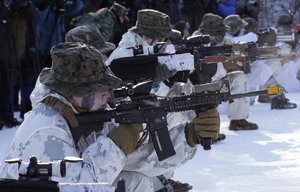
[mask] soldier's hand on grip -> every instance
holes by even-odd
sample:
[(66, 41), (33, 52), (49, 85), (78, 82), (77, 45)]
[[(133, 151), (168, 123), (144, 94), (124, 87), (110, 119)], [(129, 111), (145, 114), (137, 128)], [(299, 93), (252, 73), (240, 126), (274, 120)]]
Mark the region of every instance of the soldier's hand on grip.
[(185, 131), (187, 142), (191, 147), (193, 147), (201, 142), (201, 138), (208, 138), (213, 140), (217, 138), (219, 134), (220, 130), (220, 119), (219, 114), (216, 108), (215, 108), (202, 112), (198, 113), (197, 115), (192, 122), (188, 124)]
[(117, 127), (116, 127), (109, 132), (108, 136), (125, 154), (126, 155), (132, 152), (136, 149), (139, 138), (140, 132), (144, 131), (143, 130), (143, 128), (142, 124), (129, 124), (127, 125), (121, 124)]

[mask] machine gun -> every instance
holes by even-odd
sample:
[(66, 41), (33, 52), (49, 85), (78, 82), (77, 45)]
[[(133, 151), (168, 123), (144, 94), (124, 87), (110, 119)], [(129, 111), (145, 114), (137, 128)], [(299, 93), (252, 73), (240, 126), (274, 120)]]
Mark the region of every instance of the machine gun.
[[(251, 72), (250, 67), (250, 62), (267, 56), (266, 54), (260, 56), (262, 48), (257, 48), (257, 44), (253, 42), (248, 43), (237, 43), (232, 45), (228, 45), (213, 47), (200, 46), (202, 43), (197, 43), (198, 46), (191, 46), (187, 43), (180, 44), (181, 46), (177, 47), (176, 52), (171, 54), (159, 54), (141, 55), (144, 49), (141, 45), (137, 48), (132, 48), (136, 54), (132, 57), (119, 58), (112, 61), (110, 67), (114, 74), (124, 81), (130, 81), (136, 83), (141, 82), (145, 80), (154, 79), (156, 75), (157, 65), (164, 65), (168, 66), (169, 70), (176, 70), (177, 74), (164, 81), (166, 85), (171, 86), (176, 82), (186, 82), (189, 78), (193, 84), (211, 83), (211, 78), (216, 72), (218, 62), (223, 62), (224, 66), (229, 65), (229, 69), (242, 71), (245, 73)], [(201, 39), (201, 42), (206, 42), (205, 40)], [(199, 37), (203, 38), (205, 37), (201, 36)], [(146, 50), (151, 50), (147, 48)], [(189, 44), (193, 45), (193, 43)], [(231, 62), (224, 62), (229, 61)]]
[[(83, 113), (76, 115), (79, 124), (96, 124), (102, 122), (111, 121), (113, 118), (115, 122), (124, 124), (141, 123), (146, 123), (150, 138), (153, 144), (159, 160), (160, 161), (164, 160), (176, 154), (175, 153), (170, 137), (167, 126), (167, 114), (173, 112), (180, 112), (193, 110), (204, 111), (211, 107), (221, 103), (223, 101), (228, 101), (232, 102), (233, 100), (238, 98), (254, 96), (266, 94), (269, 95), (275, 95), (282, 92), (281, 88), (273, 86), (265, 90), (231, 95), (228, 79), (221, 83), (223, 84), (209, 84), (210, 89), (206, 89), (208, 85), (195, 85), (195, 93), (188, 95), (180, 96), (169, 98), (160, 98), (154, 95), (149, 94), (143, 97), (137, 97), (129, 101), (121, 101), (116, 105), (115, 109), (104, 111), (98, 111), (90, 113)], [(202, 138), (199, 142), (205, 150), (209, 150), (212, 142), (211, 139), (206, 138)]]
[[(216, 63), (222, 62), (226, 69), (228, 67), (225, 65), (230, 65), (228, 68), (241, 71), (245, 73), (250, 73), (250, 64), (249, 66), (250, 60), (248, 55), (253, 52), (252, 43), (238, 43), (238, 44), (218, 46), (212, 47), (205, 47), (205, 46), (194, 49), (194, 54), (195, 58), (199, 58), (194, 61), (200, 63), (199, 59), (204, 59), (206, 61), (201, 63), (209, 63), (211, 65), (201, 65), (201, 67), (193, 70), (189, 76), (189, 78), (193, 84), (211, 83), (211, 77), (217, 72), (217, 67)], [(176, 51), (178, 52), (191, 51), (186, 49), (178, 50)]]
[[(236, 61), (236, 70), (241, 70), (247, 73), (251, 72), (248, 59), (249, 52), (252, 54), (252, 43), (241, 43), (234, 45), (228, 45), (212, 47), (206, 46), (210, 39), (209, 35), (200, 35), (188, 38), (178, 38), (174, 40), (171, 40), (175, 48), (175, 53), (169, 54), (159, 54), (159, 48), (167, 43), (161, 42), (153, 46), (141, 46), (143, 45), (127, 48), (132, 50), (132, 54), (135, 56), (139, 56), (139, 58), (130, 57), (124, 58), (119, 58), (111, 63), (119, 67), (110, 66), (115, 74), (118, 76), (119, 70), (122, 74), (121, 79), (127, 79), (127, 77), (134, 77), (133, 71), (138, 74), (138, 76), (144, 77), (148, 75), (152, 72), (152, 77), (155, 76), (155, 67), (151, 67), (151, 62), (154, 63), (158, 61), (160, 63), (173, 60), (167, 64), (168, 68), (170, 65), (178, 71), (186, 71), (185, 73), (181, 72), (178, 75), (171, 79), (171, 81), (186, 81), (188, 75), (194, 84), (209, 83), (211, 78), (215, 73), (217, 69), (216, 62), (222, 62), (227, 59)], [(194, 68), (194, 62), (196, 59), (207, 59), (212, 56), (214, 58), (219, 57), (217, 61), (213, 62), (211, 58), (209, 60), (212, 62), (206, 62), (212, 65), (204, 65), (200, 68)], [(159, 60), (152, 59), (152, 62), (149, 56), (157, 57)], [(206, 63), (201, 61), (197, 61), (197, 63)], [(188, 71), (193, 71), (189, 76)], [(201, 74), (201, 78), (199, 80), (199, 74)], [(194, 52), (197, 52), (196, 57)], [(127, 73), (126, 77), (123, 76)], [(192, 59), (195, 55), (195, 59)]]
[[(186, 53), (188, 52), (193, 53), (193, 50), (200, 48), (204, 46), (209, 43), (210, 43), (210, 36), (208, 35), (196, 35), (198, 36), (186, 37), (172, 37), (171, 35), (170, 39), (176, 50), (176, 53)], [(152, 46), (148, 46), (138, 45), (137, 46), (128, 48), (128, 49), (132, 49), (132, 52), (134, 56), (139, 55), (160, 54), (159, 53), (160, 48), (167, 44), (166, 42), (159, 42)]]
[[(189, 53), (160, 54), (144, 55), (139, 55), (130, 57), (126, 57), (115, 59), (111, 62), (110, 67), (114, 74), (126, 82), (132, 82), (135, 84), (147, 80), (151, 80), (155, 79), (158, 65), (166, 65), (169, 71), (174, 70), (181, 73), (169, 78), (170, 81), (175, 82), (185, 82), (189, 77), (193, 84), (209, 83), (210, 76), (212, 76), (215, 74), (217, 67), (216, 62), (223, 62), (234, 57), (237, 62), (241, 62), (237, 66), (241, 70), (246, 70), (244, 65), (240, 64), (246, 60), (246, 56), (240, 55), (235, 56), (231, 55), (232, 51), (232, 46), (224, 46), (220, 47), (206, 47), (204, 57), (202, 52), (197, 51), (199, 50), (194, 50), (193, 54)], [(219, 54), (212, 55), (209, 53), (214, 50)], [(222, 49), (230, 47), (230, 51)]]
[[(209, 64), (213, 63), (215, 65), (202, 65), (201, 69), (205, 75), (208, 72), (215, 72), (211, 74), (215, 74), (216, 68), (215, 63), (222, 62), (226, 69), (229, 64), (231, 69), (242, 71), (245, 73), (250, 73), (250, 67), (249, 62), (250, 64), (251, 59), (256, 53), (256, 47), (255, 43), (249, 42), (251, 43), (238, 43), (231, 45), (227, 45), (212, 47), (201, 47), (195, 50), (194, 49), (194, 53), (195, 59), (196, 57), (195, 61), (199, 61), (199, 59), (204, 59), (205, 62), (201, 63), (209, 63)], [(200, 70), (194, 70), (194, 72), (190, 75), (190, 79), (194, 79), (194, 84), (198, 84), (202, 82), (200, 79), (199, 83), (195, 75)], [(209, 81), (203, 81), (207, 83)], [(197, 76), (199, 77), (199, 73)]]
[(59, 183), (51, 181), (50, 179), (52, 176), (59, 177), (64, 177), (66, 174), (66, 163), (74, 163), (81, 162), (83, 159), (76, 157), (66, 157), (62, 160), (55, 161), (49, 162), (39, 162), (35, 156), (30, 156), (30, 162), (25, 162), (18, 158), (5, 160), (5, 162), (9, 164), (13, 164), (18, 163), (18, 168), (19, 176), (18, 180), (10, 179), (0, 179), (0, 191), (34, 192), (38, 191), (53, 192), (80, 192), (87, 191), (94, 192), (98, 191), (113, 192), (125, 192), (125, 180), (120, 180), (116, 189), (108, 184), (100, 183)]

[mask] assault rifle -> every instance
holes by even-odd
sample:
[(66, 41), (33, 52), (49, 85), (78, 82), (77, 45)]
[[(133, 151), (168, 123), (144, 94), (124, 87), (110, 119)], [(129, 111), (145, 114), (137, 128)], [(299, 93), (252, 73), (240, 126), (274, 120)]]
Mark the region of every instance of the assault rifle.
[[(148, 94), (144, 96), (135, 98), (131, 101), (122, 101), (118, 103), (114, 109), (106, 111), (100, 111), (88, 113), (84, 113), (76, 115), (79, 124), (87, 125), (110, 121), (114, 119), (116, 123), (128, 124), (137, 123), (146, 123), (150, 138), (153, 144), (159, 160), (160, 161), (164, 160), (176, 154), (175, 153), (170, 137), (167, 126), (167, 114), (173, 112), (180, 112), (193, 110), (204, 111), (211, 107), (221, 103), (221, 102), (228, 101), (232, 102), (234, 99), (267, 94), (268, 95), (275, 95), (282, 92), (281, 88), (274, 86), (270, 87), (264, 90), (231, 95), (228, 79), (223, 82), (215, 84), (195, 85), (195, 93), (188, 95), (169, 98), (160, 98), (154, 95)], [(206, 138), (202, 138), (199, 142), (205, 150), (209, 150), (212, 142), (211, 139)], [(206, 88), (209, 85), (210, 89)]]
[[(195, 70), (189, 75), (189, 79), (195, 84), (208, 83), (211, 81), (211, 77), (216, 73), (217, 67), (216, 63), (221, 62), (225, 65), (226, 68), (230, 68), (236, 70), (242, 71), (245, 73), (250, 73), (250, 65), (249, 54), (252, 55), (253, 47), (252, 43), (238, 43), (238, 44), (218, 46), (212, 47), (205, 47), (205, 46), (194, 49), (194, 53), (198, 53), (199, 54), (194, 56), (207, 61), (203, 63), (213, 63), (213, 65), (202, 65), (202, 67)], [(191, 51), (192, 50), (180, 49), (182, 50), (177, 50), (177, 52)], [(226, 65), (230, 65), (228, 67)]]
[(247, 58), (252, 58), (253, 55), (257, 53), (255, 49), (256, 47), (256, 43), (250, 42), (247, 43), (236, 43), (232, 45), (214, 46), (213, 47), (202, 45), (204, 46), (190, 46), (186, 45), (178, 47), (179, 46), (175, 47), (176, 49), (176, 53), (190, 53), (194, 55), (194, 54), (196, 50), (199, 54), (199, 58), (202, 59), (209, 56), (221, 56), (224, 58), (226, 57), (227, 59), (231, 57), (236, 57), (234, 58), (242, 57), (243, 62), (245, 60), (245, 56)]
[[(170, 37), (170, 39), (172, 43), (177, 51), (177, 53), (184, 53), (188, 52), (192, 53), (193, 51), (194, 50), (204, 46), (205, 45), (209, 43), (210, 43), (210, 36), (208, 35), (198, 35), (196, 36), (179, 38), (177, 37)], [(133, 47), (129, 47), (128, 49), (132, 49), (132, 53), (134, 56), (139, 55), (159, 54), (159, 50), (165, 45), (168, 44), (165, 42), (159, 42), (152, 46), (148, 46), (138, 45)]]
[(9, 191), (28, 192), (35, 191), (68, 192), (78, 192), (89, 191), (94, 192), (98, 191), (113, 192), (125, 192), (125, 181), (123, 180), (118, 181), (117, 188), (115, 189), (111, 186), (107, 184), (101, 183), (59, 183), (51, 181), (50, 179), (52, 176), (59, 177), (65, 177), (66, 173), (66, 163), (74, 163), (81, 162), (83, 159), (76, 157), (66, 157), (62, 160), (55, 161), (49, 162), (41, 162), (37, 160), (36, 156), (30, 156), (30, 162), (25, 162), (18, 158), (5, 160), (6, 163), (11, 164), (18, 163), (18, 170), (19, 176), (18, 180), (10, 179), (0, 179), (0, 191)]
[[(252, 42), (247, 43), (238, 43), (231, 45), (227, 45), (214, 47), (196, 46), (189, 46), (184, 44), (178, 48), (174, 54), (161, 54), (139, 55), (143, 53), (143, 47), (139, 47), (135, 52), (137, 56), (129, 57), (119, 58), (112, 61), (110, 67), (116, 76), (125, 81), (132, 81), (136, 83), (155, 78), (157, 65), (161, 65), (165, 64), (171, 70), (176, 70), (177, 74), (172, 77), (169, 77), (165, 82), (169, 87), (175, 82), (185, 82), (189, 78), (193, 84), (211, 83), (211, 78), (215, 73), (217, 69), (216, 63), (221, 62), (225, 65), (225, 68), (230, 68), (232, 70), (238, 70), (247, 73), (251, 72), (250, 67), (250, 63), (257, 59), (262, 59), (280, 57), (280, 54), (277, 48), (267, 47), (257, 47), (257, 43)], [(231, 62), (224, 62), (229, 61)]]
[[(219, 54), (213, 55), (201, 56), (201, 52), (195, 50), (193, 54), (187, 53), (162, 54), (144, 55), (139, 55), (131, 57), (126, 57), (115, 59), (111, 62), (110, 67), (114, 74), (126, 82), (131, 82), (135, 83), (142, 82), (146, 80), (151, 80), (155, 79), (158, 65), (163, 65), (167, 66), (168, 70), (174, 70), (178, 72), (184, 72), (188, 73), (184, 76), (177, 76), (169, 78), (174, 82), (185, 82), (189, 77), (193, 84), (209, 83), (209, 78), (214, 75), (217, 69), (216, 62), (223, 62), (229, 59), (236, 61), (236, 65), (237, 69), (245, 71), (247, 70), (243, 64), (246, 60), (246, 57), (242, 55), (230, 56), (229, 52), (226, 54)], [(231, 51), (232, 53), (232, 46), (230, 46)], [(215, 49), (220, 49), (219, 47)]]

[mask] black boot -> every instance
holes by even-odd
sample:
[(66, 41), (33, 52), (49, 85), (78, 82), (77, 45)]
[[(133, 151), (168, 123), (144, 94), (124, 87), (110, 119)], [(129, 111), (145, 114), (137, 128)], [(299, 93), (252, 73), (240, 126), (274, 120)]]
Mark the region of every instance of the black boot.
[(286, 98), (284, 94), (280, 95), (279, 95), (273, 98), (271, 102), (271, 109), (290, 109), (297, 108), (297, 104), (296, 103), (292, 103), (288, 101), (290, 100)]
[(167, 179), (165, 176), (162, 175), (158, 176), (158, 178), (163, 185), (165, 187), (155, 192), (186, 192), (190, 191), (193, 187), (189, 184), (187, 183), (183, 183), (179, 181), (175, 181), (171, 179)]
[(179, 181), (175, 181), (171, 179), (168, 179), (168, 181), (172, 187), (174, 192), (186, 192), (190, 191), (193, 187), (189, 184), (187, 183), (183, 183)]
[(218, 136), (218, 138), (213, 140), (212, 142), (213, 144), (226, 139), (226, 138), (225, 134), (221, 134), (221, 132)]

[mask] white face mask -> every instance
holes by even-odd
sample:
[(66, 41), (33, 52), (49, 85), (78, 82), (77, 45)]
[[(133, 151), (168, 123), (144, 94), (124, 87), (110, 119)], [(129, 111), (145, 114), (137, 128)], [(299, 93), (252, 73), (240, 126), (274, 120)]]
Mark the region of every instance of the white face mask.
[(106, 92), (99, 92), (91, 94), (87, 94), (83, 96), (79, 97), (75, 96), (72, 96), (70, 100), (72, 104), (76, 107), (79, 107), (91, 112), (91, 111), (95, 111), (103, 109), (105, 109), (108, 102), (111, 96), (111, 95), (108, 91)]

